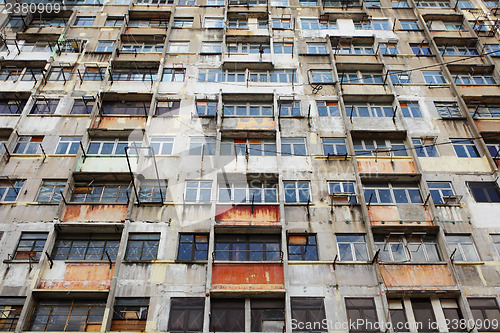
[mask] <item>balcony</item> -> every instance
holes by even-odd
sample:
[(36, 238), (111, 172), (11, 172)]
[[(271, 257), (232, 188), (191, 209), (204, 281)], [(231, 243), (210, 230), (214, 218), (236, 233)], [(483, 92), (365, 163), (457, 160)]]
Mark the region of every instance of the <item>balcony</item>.
[(212, 279), (211, 292), (257, 292), (285, 292), (283, 265), (277, 263), (269, 264), (260, 262), (258, 263), (238, 263), (231, 264), (214, 264), (212, 268)]
[(412, 158), (410, 157), (389, 157), (385, 156), (381, 157), (367, 157), (357, 156), (357, 164), (361, 177), (374, 177), (382, 175), (411, 175), (415, 176), (418, 175), (417, 169)]
[(81, 290), (106, 291), (110, 289), (111, 281), (115, 266), (108, 263), (67, 263), (64, 261), (57, 260), (53, 262), (52, 270), (48, 264), (43, 271), (41, 280), (38, 286), (39, 289), (66, 290)]
[(70, 204), (65, 207), (62, 219), (62, 221), (81, 222), (103, 222), (116, 221), (120, 222), (125, 220), (125, 218), (128, 206), (127, 204)]
[(224, 205), (217, 205), (216, 212), (216, 223), (219, 225), (242, 226), (280, 226), (280, 207), (277, 205), (273, 206), (269, 205), (257, 205), (253, 206), (247, 205), (232, 206)]
[(435, 264), (389, 264), (379, 263), (379, 268), (383, 281), (389, 292), (394, 291), (400, 291), (404, 290), (415, 291), (441, 290), (442, 291), (449, 289), (454, 290), (456, 289), (455, 284), (450, 271), (445, 263)]
[(398, 204), (394, 205), (371, 205), (367, 208), (371, 226), (398, 226), (405, 227), (409, 225), (420, 226), (433, 226), (434, 222), (431, 214), (426, 207), (419, 204)]

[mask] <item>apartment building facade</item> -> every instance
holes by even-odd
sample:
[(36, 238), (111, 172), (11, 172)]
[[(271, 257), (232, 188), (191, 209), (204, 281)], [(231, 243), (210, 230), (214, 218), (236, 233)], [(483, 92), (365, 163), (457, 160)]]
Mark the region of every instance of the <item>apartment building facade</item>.
[(498, 37), (498, 1), (464, 0), (366, 0), (77, 0), (70, 2), (33, 3), (26, 7), (2, 4), (0, 62), (0, 187), (1, 331), (294, 332), (500, 332), (500, 191), (498, 185), (500, 152), (500, 43)]

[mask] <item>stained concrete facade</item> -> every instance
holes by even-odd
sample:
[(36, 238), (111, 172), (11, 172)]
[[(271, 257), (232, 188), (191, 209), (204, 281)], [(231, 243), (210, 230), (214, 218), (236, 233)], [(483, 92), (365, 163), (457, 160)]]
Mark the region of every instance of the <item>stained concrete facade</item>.
[[(295, 331), (367, 332), (467, 332), (500, 331), (500, 243), (498, 169), (500, 143), (499, 54), (497, 1), (332, 1), (138, 1), (108, 0), (64, 5), (59, 13), (10, 14), (5, 4), (1, 13), (3, 47), (0, 51), (0, 188), (1, 330), (10, 331), (290, 332)], [(349, 327), (358, 318), (379, 326)], [(390, 324), (407, 323), (408, 329), (389, 328)]]

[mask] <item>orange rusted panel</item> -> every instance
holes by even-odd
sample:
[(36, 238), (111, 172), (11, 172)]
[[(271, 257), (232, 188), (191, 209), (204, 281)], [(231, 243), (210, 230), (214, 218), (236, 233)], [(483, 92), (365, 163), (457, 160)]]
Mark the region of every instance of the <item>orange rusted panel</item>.
[(371, 159), (369, 160), (358, 160), (357, 162), (360, 173), (371, 174), (376, 174), (380, 173), (387, 174), (416, 174), (417, 172), (413, 160), (400, 160), (394, 159), (392, 162), (388, 160), (379, 160)]
[(497, 132), (500, 127), (500, 120), (494, 119), (488, 119), (486, 120), (476, 120), (474, 121), (477, 127), (480, 132)]
[(39, 288), (44, 289), (60, 289), (83, 290), (109, 290), (114, 269), (114, 265), (110, 268), (108, 263), (102, 264), (67, 264), (66, 266), (63, 280), (56, 279), (48, 280), (43, 280), (40, 284)]
[(252, 215), (252, 206), (217, 206), (216, 215), (216, 221), (221, 224), (230, 225), (280, 225), (280, 213), (279, 206), (254, 206)]
[(233, 130), (233, 129), (244, 130), (275, 130), (275, 123), (272, 118), (258, 117), (255, 118), (228, 118), (224, 119), (223, 124), (223, 129), (228, 130), (228, 129)]
[(284, 289), (284, 279), (283, 266), (279, 264), (214, 264), (212, 271), (212, 290), (280, 290)]
[(429, 265), (407, 264), (400, 265), (388, 264), (389, 265), (380, 264), (379, 267), (382, 277), (386, 286), (398, 288), (403, 287), (417, 287), (422, 288), (451, 287), (455, 285), (450, 272), (446, 265)]
[(145, 122), (146, 117), (139, 117), (127, 116), (123, 117), (109, 116), (104, 116), (97, 118), (94, 122), (92, 126), (93, 129), (101, 128), (106, 129), (125, 129), (140, 128), (144, 128)]
[(125, 218), (127, 209), (127, 205), (86, 205), (67, 205), (63, 217), (63, 221), (93, 221), (97, 222), (110, 221), (123, 221)]
[(254, 35), (254, 32), (249, 30), (239, 29), (227, 29), (227, 35)]
[(368, 212), (371, 225), (384, 225), (388, 226), (393, 225), (399, 225), (403, 224), (408, 225), (408, 223), (414, 223), (423, 226), (430, 226), (434, 225), (431, 214), (429, 211), (422, 207), (425, 218), (422, 218), (413, 220), (401, 219), (398, 210), (397, 206), (372, 205), (368, 207)]

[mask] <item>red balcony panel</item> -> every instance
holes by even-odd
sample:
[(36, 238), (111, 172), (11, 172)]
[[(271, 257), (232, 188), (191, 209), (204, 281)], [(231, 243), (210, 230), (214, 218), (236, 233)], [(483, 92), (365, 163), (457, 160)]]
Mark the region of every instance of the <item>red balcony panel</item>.
[[(53, 269), (45, 271), (39, 286), (40, 289), (54, 289), (77, 290), (109, 290), (114, 269), (114, 265), (110, 268), (109, 263), (95, 264), (80, 264), (67, 264), (62, 267), (54, 265)], [(64, 268), (64, 272), (60, 271)]]
[(453, 287), (456, 285), (446, 264), (426, 264), (422, 265), (416, 264), (380, 264), (379, 268), (386, 287), (399, 289), (400, 288), (436, 289), (438, 288)]
[(63, 221), (90, 221), (95, 222), (118, 221), (123, 221), (125, 218), (127, 210), (127, 204), (111, 205), (103, 205), (99, 204), (89, 205), (81, 204), (83, 205), (74, 205), (72, 204), (67, 206), (63, 215)]
[(280, 264), (255, 264), (214, 264), (212, 271), (212, 290), (284, 290), (284, 277), (283, 266)]
[(395, 159), (391, 162), (390, 160), (384, 160), (378, 159), (376, 162), (374, 157), (373, 159), (359, 159), (357, 162), (360, 173), (365, 174), (416, 174), (417, 172), (414, 162), (410, 159), (406, 159), (400, 160)]
[(218, 205), (216, 212), (216, 221), (222, 225), (252, 225), (269, 226), (280, 225), (280, 211), (279, 206), (260, 206), (254, 205), (252, 214), (252, 206), (222, 206)]

